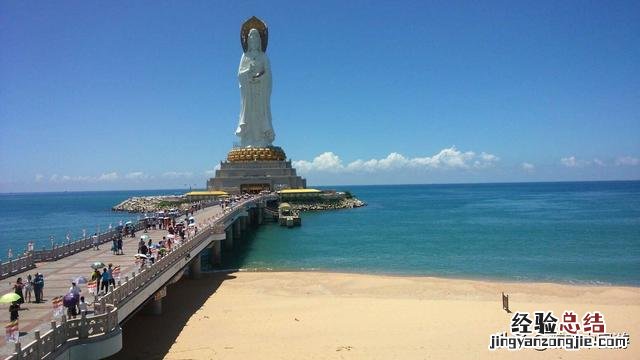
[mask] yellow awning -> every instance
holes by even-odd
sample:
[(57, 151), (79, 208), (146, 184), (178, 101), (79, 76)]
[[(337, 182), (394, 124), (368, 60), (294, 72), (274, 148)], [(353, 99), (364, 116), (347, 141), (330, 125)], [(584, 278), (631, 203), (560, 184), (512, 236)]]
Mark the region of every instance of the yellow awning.
[(279, 194), (304, 194), (317, 193), (321, 193), (321, 190), (313, 189), (285, 189), (277, 192)]
[(185, 194), (187, 196), (226, 196), (230, 195), (226, 192), (222, 191), (192, 191)]

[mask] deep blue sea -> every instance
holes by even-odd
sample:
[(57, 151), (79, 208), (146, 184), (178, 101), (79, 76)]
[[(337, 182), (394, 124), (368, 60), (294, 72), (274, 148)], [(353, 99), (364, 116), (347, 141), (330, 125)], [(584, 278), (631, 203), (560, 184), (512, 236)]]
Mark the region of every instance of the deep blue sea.
[[(369, 205), (363, 208), (309, 213), (304, 213), (302, 227), (289, 229), (273, 224), (266, 225), (251, 233), (234, 251), (233, 256), (224, 255), (223, 267), (254, 269), (295, 270), (315, 270), (437, 276), (482, 279), (545, 281), (568, 283), (640, 285), (640, 181), (630, 182), (604, 182), (365, 186), (331, 187), (340, 190), (348, 190)], [(23, 249), (27, 240), (34, 240), (41, 245), (49, 245), (49, 233), (62, 240), (68, 231), (78, 238), (84, 228), (94, 231), (98, 224), (103, 228), (136, 216), (111, 212), (109, 208), (129, 196), (174, 193), (178, 191), (129, 191), (0, 195), (0, 250), (4, 255), (9, 246)]]

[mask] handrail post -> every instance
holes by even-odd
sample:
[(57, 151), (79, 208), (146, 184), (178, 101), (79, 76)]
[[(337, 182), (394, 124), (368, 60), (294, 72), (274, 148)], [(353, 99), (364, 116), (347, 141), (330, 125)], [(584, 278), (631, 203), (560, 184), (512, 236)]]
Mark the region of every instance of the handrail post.
[(55, 352), (57, 345), (56, 338), (57, 340), (57, 330), (56, 321), (54, 320), (51, 321), (52, 337), (52, 351)]
[(35, 330), (34, 333), (36, 343), (35, 344), (35, 352), (37, 360), (42, 358), (41, 339), (40, 332), (39, 330)]
[(21, 359), (22, 355), (21, 353), (22, 351), (20, 342), (19, 341), (15, 343), (14, 352), (16, 359)]
[(68, 327), (67, 322), (66, 315), (63, 314), (61, 318), (61, 325), (59, 329), (61, 330), (60, 333), (62, 334), (61, 337), (61, 342), (59, 343), (63, 344), (65, 343), (68, 337)]
[(81, 320), (79, 330), (79, 337), (80, 339), (84, 339), (88, 338), (88, 331), (87, 326), (88, 324), (86, 316), (86, 311), (82, 311), (81, 316)]

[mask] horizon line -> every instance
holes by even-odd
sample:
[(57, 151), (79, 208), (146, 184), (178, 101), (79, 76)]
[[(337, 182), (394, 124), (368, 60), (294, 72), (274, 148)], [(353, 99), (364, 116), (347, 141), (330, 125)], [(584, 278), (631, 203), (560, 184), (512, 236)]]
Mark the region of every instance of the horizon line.
[[(444, 182), (424, 183), (408, 183), (386, 184), (345, 184), (319, 185), (315, 186), (323, 188), (330, 187), (343, 187), (352, 186), (356, 187), (363, 186), (409, 186), (432, 185), (485, 185), (516, 184), (566, 183), (593, 183), (616, 182), (639, 182), (640, 179), (627, 180), (622, 179), (618, 180), (566, 180), (556, 181), (552, 180), (534, 181), (521, 181), (475, 182), (454, 182), (448, 183)], [(97, 190), (71, 190), (41, 191), (0, 192), (0, 195), (40, 194), (71, 193), (113, 192), (136, 191), (186, 191), (203, 190), (204, 188), (185, 189), (177, 188), (160, 188), (156, 189), (119, 189)], [(309, 188), (313, 188), (314, 186), (310, 186)]]

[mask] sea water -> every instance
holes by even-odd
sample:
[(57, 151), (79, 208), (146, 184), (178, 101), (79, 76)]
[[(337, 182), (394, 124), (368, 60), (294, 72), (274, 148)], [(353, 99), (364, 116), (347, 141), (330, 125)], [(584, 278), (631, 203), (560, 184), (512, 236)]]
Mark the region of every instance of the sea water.
[(143, 191), (119, 191), (34, 193), (0, 194), (0, 257), (5, 262), (10, 248), (15, 257), (25, 251), (27, 242), (34, 242), (36, 250), (43, 247), (51, 248), (51, 243), (62, 244), (67, 242), (67, 237), (72, 241), (82, 238), (84, 233), (89, 236), (97, 232), (103, 232), (124, 222), (137, 220), (141, 215), (124, 212), (112, 212), (111, 208), (128, 198), (134, 196), (146, 196), (180, 194), (184, 194), (184, 191), (174, 190), (147, 190)]
[[(312, 270), (409, 275), (425, 275), (463, 278), (598, 284), (614, 284), (640, 286), (640, 181), (628, 182), (517, 183), (513, 184), (414, 185), (330, 187), (339, 190), (348, 190), (368, 205), (362, 208), (302, 213), (302, 227), (289, 229), (270, 223), (246, 234), (244, 241), (237, 241), (233, 252), (223, 252), (223, 268), (239, 268), (253, 270)], [(58, 242), (63, 242), (68, 232), (74, 239), (82, 235), (82, 228), (91, 233), (122, 221), (135, 219), (138, 215), (111, 212), (110, 208), (130, 196), (174, 194), (180, 191), (162, 191), (80, 192), (35, 194), (0, 194), (0, 255), (5, 255), (8, 248), (23, 250), (27, 241), (34, 240), (38, 247), (50, 245), (49, 234)]]
[(223, 256), (224, 267), (251, 269), (343, 271), (350, 272), (419, 275), (501, 280), (640, 285), (640, 182), (578, 182), (572, 183), (538, 183), (447, 185), (367, 186), (334, 187), (339, 190), (348, 190), (369, 205), (363, 208), (303, 213), (301, 227), (288, 229), (274, 224), (263, 226), (249, 235), (236, 252), (238, 256)]

